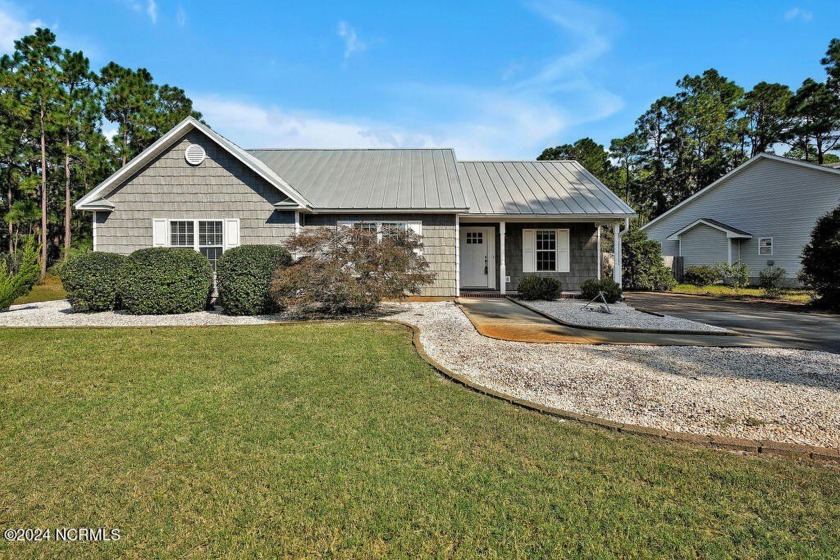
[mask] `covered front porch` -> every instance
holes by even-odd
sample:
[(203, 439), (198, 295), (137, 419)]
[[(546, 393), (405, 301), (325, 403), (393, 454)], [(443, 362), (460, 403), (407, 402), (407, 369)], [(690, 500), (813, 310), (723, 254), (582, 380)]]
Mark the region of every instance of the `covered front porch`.
[[(503, 297), (516, 294), (520, 280), (529, 275), (554, 277), (562, 283), (564, 295), (571, 297), (578, 294), (581, 281), (602, 277), (602, 232), (605, 227), (611, 227), (614, 239), (619, 239), (626, 227), (626, 220), (582, 220), (578, 218), (557, 216), (533, 218), (514, 217), (492, 220), (488, 217), (461, 216), (458, 221), (457, 270), (458, 293), (462, 296), (479, 297)], [(616, 282), (621, 283), (621, 253), (620, 249), (615, 252), (613, 277)]]

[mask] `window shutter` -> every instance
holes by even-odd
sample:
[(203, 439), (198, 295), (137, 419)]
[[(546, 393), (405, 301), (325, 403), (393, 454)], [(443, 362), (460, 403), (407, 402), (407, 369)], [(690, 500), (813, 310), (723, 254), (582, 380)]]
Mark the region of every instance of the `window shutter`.
[(158, 247), (167, 246), (167, 219), (153, 219), (153, 246)]
[(226, 249), (237, 247), (240, 245), (240, 224), (239, 219), (226, 219), (225, 222), (224, 241)]
[(536, 272), (535, 243), (535, 229), (523, 229), (523, 245), (522, 249), (523, 259), (523, 272)]
[[(422, 226), (421, 222), (407, 222), (405, 225), (407, 229), (412, 231), (417, 235), (422, 237)], [(415, 250), (415, 254), (422, 255), (422, 248)]]
[(556, 252), (557, 272), (570, 272), (570, 233), (568, 229), (558, 229), (556, 232)]

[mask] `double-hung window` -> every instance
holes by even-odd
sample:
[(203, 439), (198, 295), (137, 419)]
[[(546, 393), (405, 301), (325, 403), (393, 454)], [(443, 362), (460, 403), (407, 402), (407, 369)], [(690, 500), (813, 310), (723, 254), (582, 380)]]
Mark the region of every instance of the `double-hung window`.
[[(413, 231), (418, 235), (422, 237), (422, 223), (417, 221), (343, 221), (337, 224), (338, 226), (353, 227), (376, 233), (379, 240), (390, 236), (394, 236), (396, 232)], [(417, 250), (418, 254), (422, 251)]]
[(523, 265), (523, 272), (570, 272), (570, 238), (568, 229), (546, 229), (523, 229), (522, 245)]
[(237, 246), (239, 242), (239, 221), (235, 219), (222, 220), (164, 219), (154, 219), (153, 224), (153, 240), (155, 246), (165, 246), (192, 249), (207, 257), (214, 271), (218, 259), (226, 248)]
[(773, 237), (763, 237), (758, 239), (758, 249), (759, 255), (764, 256), (773, 256)]

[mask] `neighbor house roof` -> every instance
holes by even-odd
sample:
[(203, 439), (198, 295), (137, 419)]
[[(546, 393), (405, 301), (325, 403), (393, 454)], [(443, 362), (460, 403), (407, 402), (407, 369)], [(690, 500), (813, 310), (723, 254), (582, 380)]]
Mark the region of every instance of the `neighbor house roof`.
[(715, 181), (651, 221), (644, 225), (641, 229), (645, 230), (668, 216), (677, 212), (684, 207), (689, 205), (699, 198), (708, 194), (735, 175), (749, 168), (756, 163), (763, 160), (769, 160), (833, 174), (840, 176), (840, 169), (825, 166), (765, 153), (760, 153), (740, 165), (727, 173)]
[(720, 221), (709, 218), (701, 218), (693, 222), (670, 235), (667, 239), (674, 241), (678, 239), (680, 235), (700, 225), (705, 225), (724, 232), (728, 238), (743, 239), (751, 239), (753, 235), (741, 229), (730, 226)]
[(451, 149), (260, 149), (248, 150), (249, 154), (258, 159), (302, 193), (311, 204), (313, 209), (318, 211), (333, 210), (338, 211), (371, 210), (446, 211), (466, 210), (470, 205), (461, 187), (455, 165), (455, 155)]
[(632, 209), (576, 161), (465, 161), (456, 163), (461, 183), (472, 203), (468, 213), (479, 215), (552, 215), (557, 214), (586, 216), (606, 214), (617, 217), (629, 217), (636, 214)]

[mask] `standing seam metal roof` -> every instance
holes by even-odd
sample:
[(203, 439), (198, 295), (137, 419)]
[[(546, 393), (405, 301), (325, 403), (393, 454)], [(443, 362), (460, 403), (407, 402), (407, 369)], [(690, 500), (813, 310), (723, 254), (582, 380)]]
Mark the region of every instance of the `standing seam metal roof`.
[(581, 215), (604, 214), (622, 216), (630, 216), (636, 214), (632, 209), (576, 161), (463, 161), (456, 164), (462, 187), (470, 194), (472, 202), (469, 213), (487, 215), (497, 214), (524, 215), (562, 214)]
[(258, 159), (305, 196), (315, 209), (378, 210), (466, 210), (470, 204), (464, 194), (456, 167), (455, 155), (451, 149), (342, 149), (338, 150), (304, 149), (285, 150), (262, 149), (246, 151)]

